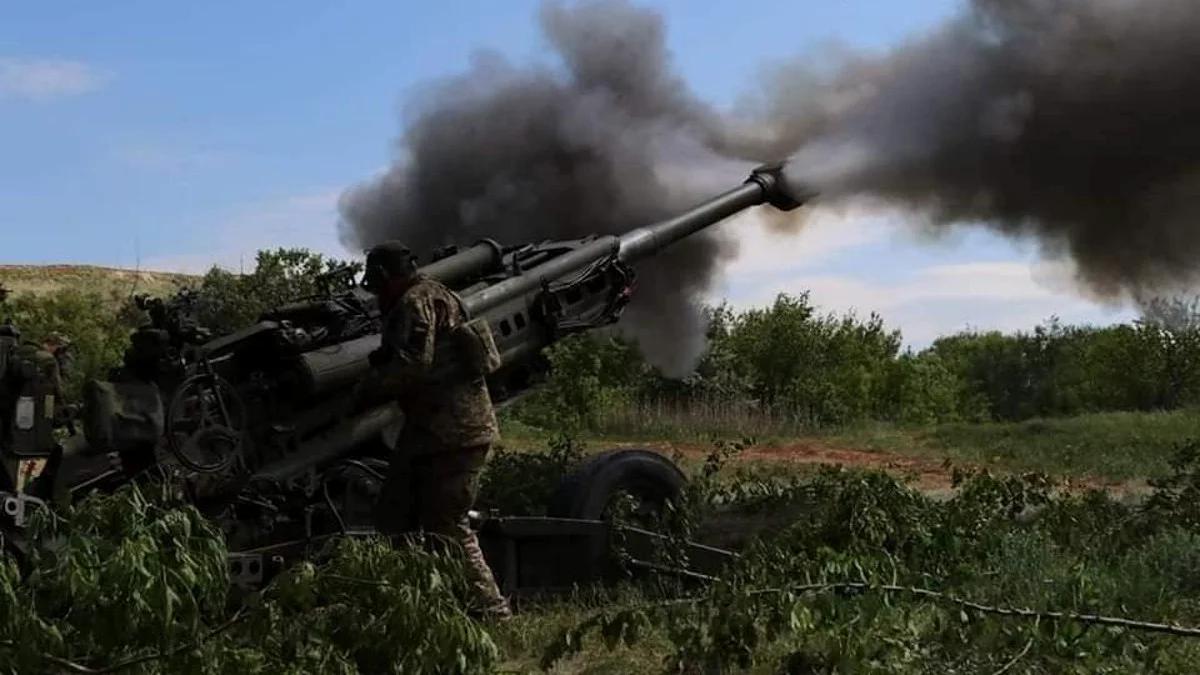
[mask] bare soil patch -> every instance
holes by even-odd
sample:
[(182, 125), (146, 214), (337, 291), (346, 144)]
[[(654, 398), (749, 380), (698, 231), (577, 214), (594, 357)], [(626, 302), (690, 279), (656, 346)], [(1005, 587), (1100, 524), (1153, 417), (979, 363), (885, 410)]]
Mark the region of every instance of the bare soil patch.
[[(848, 447), (814, 439), (800, 439), (783, 443), (756, 445), (747, 448), (733, 458), (735, 462), (816, 466), (827, 465), (858, 469), (886, 471), (925, 493), (944, 494), (953, 491), (954, 469), (990, 469), (997, 472), (1007, 471), (985, 465), (968, 465), (934, 457)], [(1144, 480), (1117, 480), (1085, 475), (1066, 478), (1060, 488), (1067, 491), (1083, 491), (1091, 489), (1102, 489), (1113, 493), (1134, 495), (1146, 492), (1149, 488)], [(711, 452), (712, 447), (706, 444), (659, 441), (609, 443), (610, 447), (637, 447), (657, 451), (669, 456), (678, 453), (689, 459), (701, 460)]]

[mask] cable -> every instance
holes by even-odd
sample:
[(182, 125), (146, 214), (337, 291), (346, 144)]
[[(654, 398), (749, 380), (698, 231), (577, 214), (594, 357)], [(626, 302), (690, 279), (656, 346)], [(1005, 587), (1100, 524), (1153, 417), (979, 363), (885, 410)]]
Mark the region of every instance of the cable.
[(322, 490), (325, 501), (330, 510), (337, 522), (340, 530), (343, 535), (348, 535), (348, 529), (344, 520), (340, 512), (334, 503), (329, 493), (327, 480), (322, 481)]
[(381, 472), (359, 460), (349, 459), (342, 462), (344, 464), (355, 466), (368, 473), (379, 480), (386, 480), (386, 477)]

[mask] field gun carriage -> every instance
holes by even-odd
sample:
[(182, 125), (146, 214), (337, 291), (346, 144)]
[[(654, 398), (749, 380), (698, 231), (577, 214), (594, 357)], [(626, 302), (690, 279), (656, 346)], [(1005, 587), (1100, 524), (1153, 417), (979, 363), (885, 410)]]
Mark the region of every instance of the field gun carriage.
[[(24, 400), (42, 395), (35, 377), (8, 377), (13, 389), (2, 412), (13, 421), (13, 431), (37, 440), (14, 443), (12, 433), (0, 446), (0, 528), (7, 546), (20, 551), (22, 529), (33, 510), (99, 490), (112, 490), (148, 472), (170, 471), (180, 477), (193, 504), (223, 527), (229, 548), (233, 582), (251, 588), (333, 536), (373, 534), (373, 504), (380, 490), (389, 455), (403, 425), (403, 412), (389, 400), (357, 407), (351, 393), (370, 369), (369, 354), (380, 344), (381, 316), (374, 298), (357, 285), (351, 268), (325, 276), (323, 294), (265, 312), (252, 326), (215, 338), (193, 320), (195, 297), (184, 292), (169, 301), (141, 298), (150, 323), (135, 331), (123, 361), (105, 380), (87, 382), (80, 416), (82, 430), (61, 442), (47, 440), (44, 415), (19, 415)], [(419, 271), (451, 288), (498, 360), (487, 381), (496, 407), (507, 406), (534, 387), (546, 369), (541, 350), (566, 336), (616, 323), (634, 291), (635, 265), (677, 241), (764, 202), (785, 210), (801, 205), (785, 191), (779, 166), (757, 168), (744, 183), (676, 217), (625, 233), (509, 246), (489, 240), (437, 252)], [(659, 535), (647, 530), (605, 522), (606, 508), (622, 492), (654, 507), (679, 491), (685, 477), (666, 457), (645, 450), (617, 450), (590, 457), (560, 487), (546, 517), (475, 515), (485, 552), (506, 594), (552, 590), (600, 580), (614, 571), (606, 555), (612, 535), (620, 535), (628, 566), (702, 578), (715, 572), (731, 554), (697, 544), (688, 545), (689, 568), (664, 569), (649, 558)], [(438, 364), (450, 374), (456, 363)]]

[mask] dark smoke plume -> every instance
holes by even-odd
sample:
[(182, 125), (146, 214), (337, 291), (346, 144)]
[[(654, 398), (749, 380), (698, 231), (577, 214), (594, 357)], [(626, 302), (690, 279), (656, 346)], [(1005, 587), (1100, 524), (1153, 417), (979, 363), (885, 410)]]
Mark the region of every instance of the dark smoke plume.
[[(399, 159), (381, 178), (348, 191), (341, 200), (343, 242), (361, 248), (388, 238), (400, 238), (418, 252), (449, 243), (469, 243), (486, 236), (508, 243), (621, 232), (671, 215), (742, 178), (749, 164), (721, 173), (721, 159), (708, 148), (718, 117), (696, 99), (670, 68), (660, 16), (621, 2), (592, 2), (566, 9), (552, 3), (542, 8), (542, 28), (561, 61), (558, 67), (516, 67), (493, 55), (478, 55), (469, 72), (429, 88), (410, 111), (399, 146)], [(708, 287), (720, 261), (736, 253), (731, 243), (710, 234), (684, 242), (639, 268), (639, 290), (622, 324), (639, 342), (649, 358), (669, 373), (682, 374), (704, 348), (697, 299)], [(705, 167), (703, 174), (689, 177), (678, 168), (688, 166)]]
[[(1196, 282), (1200, 247), (1200, 9), (1195, 0), (973, 0), (946, 25), (883, 56), (838, 53), (835, 67), (814, 68), (808, 59), (777, 70), (752, 110), (731, 120), (696, 99), (669, 66), (659, 16), (616, 0), (543, 8), (540, 23), (562, 63), (546, 68), (516, 67), (495, 56), (479, 56), (470, 72), (430, 88), (407, 117), (396, 164), (383, 176), (343, 195), (343, 241), (359, 248), (393, 236), (421, 249), (488, 236), (511, 242), (618, 232), (668, 216), (742, 177), (751, 163), (791, 156), (788, 180), (818, 189), (827, 206), (865, 199), (908, 210), (936, 228), (978, 222), (1011, 236), (1034, 237), (1049, 256), (1073, 258), (1082, 282), (1103, 296), (1140, 300)], [(735, 247), (712, 232), (678, 246), (640, 270), (642, 286), (625, 323), (652, 360), (674, 374), (687, 370), (703, 347), (696, 302)], [(715, 180), (679, 180), (688, 173)]]
[(1195, 281), (1200, 243), (1200, 6), (1194, 0), (975, 0), (963, 15), (921, 40), (910, 43), (882, 58), (853, 58), (840, 71), (824, 77), (801, 69), (777, 77), (778, 91), (769, 108), (777, 134), (773, 146), (796, 148), (788, 178), (817, 187), (826, 199), (868, 197), (917, 211), (935, 225), (981, 221), (1006, 234), (1036, 237), (1050, 256), (1070, 255), (1086, 285), (1105, 296), (1142, 298)]

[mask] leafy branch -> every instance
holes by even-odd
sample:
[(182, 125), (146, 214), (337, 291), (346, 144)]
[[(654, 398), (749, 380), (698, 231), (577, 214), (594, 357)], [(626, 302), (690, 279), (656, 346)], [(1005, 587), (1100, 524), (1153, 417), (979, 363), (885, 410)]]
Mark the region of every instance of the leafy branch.
[[(178, 655), (198, 648), (246, 618), (243, 610), (239, 609), (234, 615), (192, 642), (167, 651), (159, 651), (134, 657), (106, 666), (89, 666), (61, 657), (50, 654), (40, 654), (41, 658), (48, 663), (61, 667), (70, 672), (86, 675), (100, 675), (117, 672), (150, 662), (169, 659)], [(10, 649), (16, 647), (14, 642), (6, 640), (0, 642), (0, 648)]]

